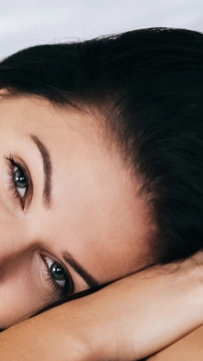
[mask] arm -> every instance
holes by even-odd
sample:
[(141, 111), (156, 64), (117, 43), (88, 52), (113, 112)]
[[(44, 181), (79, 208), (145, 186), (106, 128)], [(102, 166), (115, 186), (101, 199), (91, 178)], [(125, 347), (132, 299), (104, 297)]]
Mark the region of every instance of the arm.
[(77, 360), (84, 361), (137, 360), (148, 356), (166, 347), (201, 325), (203, 321), (203, 313), (202, 254), (199, 254), (192, 259), (179, 263), (150, 269), (128, 277), (105, 288), (96, 293), (60, 306), (15, 326), (4, 332), (0, 336), (0, 344), (1, 356), (4, 361), (33, 361), (37, 360), (50, 361), (58, 359), (62, 361)]
[(148, 361), (181, 361), (179, 360), (189, 361), (193, 360), (198, 361), (202, 361), (203, 357), (203, 349), (202, 345), (203, 337), (203, 327), (201, 327), (196, 330), (185, 337), (159, 353), (148, 359)]

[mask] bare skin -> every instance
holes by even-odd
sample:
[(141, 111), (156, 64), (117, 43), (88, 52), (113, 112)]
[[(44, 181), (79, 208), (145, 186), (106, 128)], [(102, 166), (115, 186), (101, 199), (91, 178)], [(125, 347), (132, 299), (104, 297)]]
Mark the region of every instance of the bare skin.
[(193, 360), (198, 361), (202, 361), (203, 357), (203, 349), (202, 345), (203, 335), (203, 327), (199, 328), (180, 340), (164, 350), (153, 356), (147, 359), (150, 361), (181, 361), (179, 360), (189, 361)]
[(51, 361), (57, 359), (64, 361), (114, 361), (135, 361), (149, 356), (168, 346), (197, 328), (203, 323), (203, 289), (202, 284), (203, 256), (201, 252), (194, 257), (183, 262), (147, 270), (119, 281), (94, 294), (58, 307), (33, 318), (11, 328), (0, 335), (0, 341), (1, 357), (6, 361), (32, 361), (36, 360)]
[[(95, 121), (90, 114), (83, 114), (53, 107), (44, 100), (33, 98), (3, 96), (0, 102), (0, 218), (1, 222), (0, 263), (0, 327), (7, 327), (30, 315), (37, 309), (61, 297), (61, 292), (67, 280), (67, 275), (58, 283), (58, 279), (47, 280), (50, 270), (55, 262), (68, 272), (74, 283), (74, 294), (95, 284), (102, 284), (138, 271), (154, 262), (147, 239), (149, 234), (148, 210), (142, 199), (138, 198), (139, 184), (123, 163), (117, 149), (104, 143), (103, 136), (95, 125)], [(11, 328), (0, 335), (0, 346), (1, 356), (5, 361), (50, 360), (58, 358), (68, 360), (112, 360), (116, 355), (118, 360), (135, 360), (152, 354), (167, 346), (202, 324), (203, 320), (199, 316), (202, 312), (202, 293), (201, 276), (195, 267), (185, 266), (183, 273), (168, 272), (153, 269), (118, 282), (95, 294), (62, 306)], [(21, 177), (24, 170), (30, 175), (24, 184), (15, 182), (15, 194), (13, 180)], [(51, 168), (47, 160), (46, 149), (50, 152)], [(52, 174), (51, 182), (46, 181), (48, 173)], [(78, 263), (83, 271), (78, 272)]]
[(4, 328), (30, 316), (37, 310), (55, 301), (86, 289), (118, 279), (149, 266), (153, 261), (148, 241), (151, 230), (148, 220), (148, 210), (143, 200), (138, 196), (139, 184), (129, 168), (125, 166), (116, 147), (105, 141), (103, 131), (99, 127), (99, 121), (94, 114), (57, 107), (42, 99), (32, 97), (12, 96), (3, 93), (0, 99), (0, 227), (1, 231), (0, 248), (0, 328)]

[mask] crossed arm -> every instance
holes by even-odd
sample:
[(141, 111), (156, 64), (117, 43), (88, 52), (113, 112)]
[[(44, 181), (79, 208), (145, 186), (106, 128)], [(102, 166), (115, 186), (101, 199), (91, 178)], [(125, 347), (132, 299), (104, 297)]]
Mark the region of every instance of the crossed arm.
[(148, 361), (181, 361), (179, 360), (189, 361), (193, 360), (198, 361), (202, 361), (203, 357), (203, 349), (202, 345), (203, 335), (203, 327), (201, 327), (196, 330), (185, 337), (159, 353), (154, 356), (149, 358)]
[[(37, 360), (50, 361), (58, 359), (62, 361), (129, 361), (133, 361), (148, 357), (164, 349), (166, 350), (150, 359), (151, 361), (167, 360), (167, 351), (170, 356), (170, 349), (166, 348), (199, 327), (203, 324), (203, 254), (199, 253), (186, 261), (165, 266), (152, 268), (128, 277), (113, 284), (93, 294), (62, 305), (15, 326), (0, 334), (0, 348), (1, 358), (5, 361), (33, 361)], [(177, 347), (178, 343), (170, 348)]]

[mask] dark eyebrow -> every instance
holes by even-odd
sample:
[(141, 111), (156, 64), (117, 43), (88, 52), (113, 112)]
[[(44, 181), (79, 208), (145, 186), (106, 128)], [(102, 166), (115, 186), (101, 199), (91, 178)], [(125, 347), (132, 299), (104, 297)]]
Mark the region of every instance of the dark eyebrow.
[(98, 287), (99, 285), (98, 281), (83, 268), (68, 252), (63, 252), (63, 257), (64, 261), (70, 265), (84, 280), (90, 288)]
[(51, 182), (52, 170), (52, 166), (51, 162), (50, 155), (47, 149), (44, 145), (38, 138), (37, 136), (33, 135), (31, 135), (31, 138), (37, 146), (39, 150), (42, 157), (43, 165), (44, 177), (45, 177), (43, 193), (43, 202), (46, 207), (49, 206), (50, 206), (51, 194)]
[[(43, 162), (43, 169), (45, 178), (43, 194), (43, 201), (45, 206), (49, 206), (50, 204), (51, 190), (51, 184), (52, 166), (50, 156), (48, 150), (38, 138), (37, 136), (31, 134), (31, 138), (37, 146), (41, 154)], [(64, 261), (70, 265), (84, 280), (90, 288), (98, 287), (99, 285), (98, 281), (83, 268), (68, 252), (64, 252), (63, 257)]]

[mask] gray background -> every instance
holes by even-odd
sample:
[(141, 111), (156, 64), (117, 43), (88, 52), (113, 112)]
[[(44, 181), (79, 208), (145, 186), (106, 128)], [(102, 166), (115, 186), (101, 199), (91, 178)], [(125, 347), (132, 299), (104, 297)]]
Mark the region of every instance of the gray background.
[(203, 0), (113, 0), (37, 0), (33, 1), (25, 0), (0, 0), (0, 59), (20, 49), (37, 44), (50, 43), (80, 39), (86, 39), (101, 35), (113, 33), (145, 27), (161, 26), (189, 28), (195, 30), (203, 31)]

